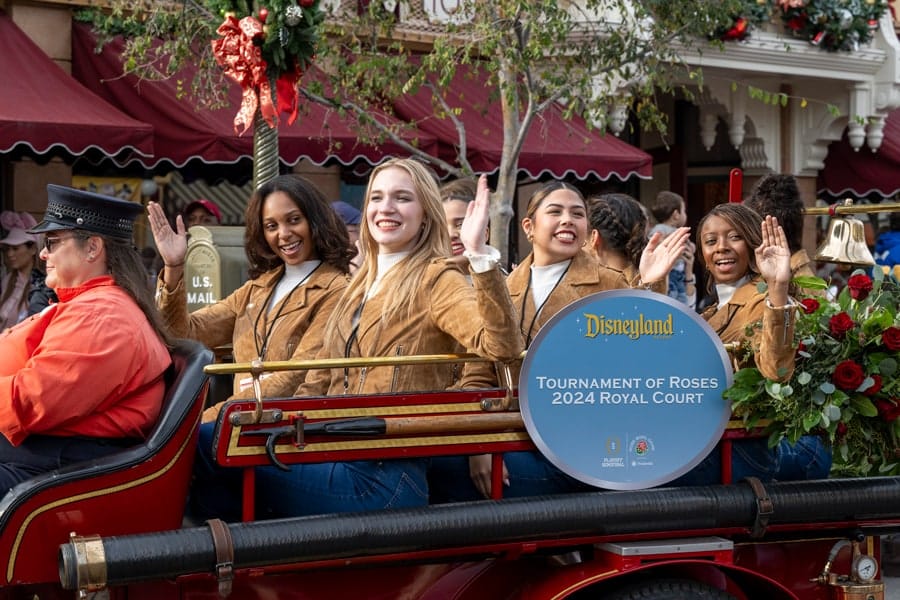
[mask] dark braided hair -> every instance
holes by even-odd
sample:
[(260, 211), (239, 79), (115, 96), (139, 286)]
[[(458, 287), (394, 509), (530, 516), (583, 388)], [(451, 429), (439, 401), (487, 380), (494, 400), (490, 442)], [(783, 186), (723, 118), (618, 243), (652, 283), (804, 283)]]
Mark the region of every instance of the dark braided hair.
[(607, 248), (623, 254), (635, 268), (639, 267), (641, 255), (647, 243), (647, 217), (639, 203), (629, 195), (621, 193), (610, 193), (591, 198), (588, 203), (591, 228), (597, 231)]

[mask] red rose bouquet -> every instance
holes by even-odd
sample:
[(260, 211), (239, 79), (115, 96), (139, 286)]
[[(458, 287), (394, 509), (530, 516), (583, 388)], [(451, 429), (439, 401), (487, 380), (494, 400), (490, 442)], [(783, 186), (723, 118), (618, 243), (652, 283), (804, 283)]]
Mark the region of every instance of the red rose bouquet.
[[(853, 274), (845, 288), (833, 302), (820, 298), (807, 298), (800, 301), (795, 329), (796, 367), (790, 382), (780, 383), (766, 379), (754, 368), (741, 369), (735, 376), (735, 384), (724, 394), (732, 403), (733, 411), (749, 427), (764, 427), (773, 446), (784, 437), (794, 441), (809, 433), (825, 435), (834, 446), (832, 474), (846, 476), (900, 474), (900, 313), (900, 285), (877, 270), (874, 279), (860, 270)], [(803, 278), (795, 283), (806, 289), (824, 288), (825, 282), (817, 278)]]

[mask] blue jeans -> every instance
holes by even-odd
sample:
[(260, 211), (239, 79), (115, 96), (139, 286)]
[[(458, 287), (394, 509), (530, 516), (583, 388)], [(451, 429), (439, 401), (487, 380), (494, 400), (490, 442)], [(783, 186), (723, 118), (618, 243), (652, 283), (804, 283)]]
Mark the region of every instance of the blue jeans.
[[(510, 482), (503, 490), (503, 497), (507, 498), (566, 493), (585, 491), (596, 489), (569, 476), (553, 465), (539, 453), (522, 451), (506, 453), (503, 456)], [(470, 476), (468, 456), (432, 457), (428, 476), (432, 503), (454, 502), (485, 499), (473, 484)]]
[[(740, 439), (732, 441), (732, 481), (737, 482), (746, 477), (753, 476), (765, 482), (775, 480), (784, 481), (828, 478), (832, 461), (831, 446), (820, 436), (807, 435), (800, 438), (794, 445), (784, 439), (774, 448), (768, 449), (766, 438)], [(721, 457), (719, 444), (711, 454), (692, 470), (669, 484), (670, 486), (689, 485), (705, 485), (721, 482)]]
[[(259, 467), (255, 468), (256, 482), (256, 518), (283, 518), (316, 514), (424, 506), (427, 502), (426, 459), (398, 459), (398, 460), (303, 464), (291, 465), (290, 471), (282, 471), (274, 467)], [(242, 469), (221, 467), (214, 462), (212, 443), (214, 423), (201, 424), (199, 446), (190, 501), (191, 515), (199, 519), (219, 518), (229, 521), (240, 521)]]
[(683, 303), (687, 303), (686, 284), (687, 275), (684, 270), (679, 270), (673, 269), (669, 272), (667, 295)]

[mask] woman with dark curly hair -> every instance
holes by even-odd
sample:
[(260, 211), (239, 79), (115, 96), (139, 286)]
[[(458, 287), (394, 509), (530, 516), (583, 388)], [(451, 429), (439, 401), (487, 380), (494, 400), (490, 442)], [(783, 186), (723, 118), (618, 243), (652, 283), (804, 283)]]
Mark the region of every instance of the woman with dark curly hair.
[[(249, 281), (216, 304), (188, 313), (183, 269), (187, 250), (187, 238), (182, 216), (177, 216), (176, 231), (169, 224), (160, 205), (151, 202), (148, 206), (151, 229), (164, 266), (158, 285), (158, 306), (175, 336), (196, 339), (210, 347), (232, 343), (235, 362), (249, 362), (257, 358), (268, 361), (312, 359), (322, 347), (324, 325), (347, 285), (350, 261), (355, 251), (351, 249), (345, 227), (321, 192), (307, 180), (297, 175), (282, 175), (264, 184), (253, 195), (246, 210), (245, 249), (249, 262)], [(261, 385), (263, 397), (290, 396), (304, 380), (305, 371), (287, 371), (264, 376)], [(252, 380), (249, 374), (236, 374), (232, 399), (253, 398)], [(214, 421), (221, 405), (216, 405), (204, 411), (203, 422)]]

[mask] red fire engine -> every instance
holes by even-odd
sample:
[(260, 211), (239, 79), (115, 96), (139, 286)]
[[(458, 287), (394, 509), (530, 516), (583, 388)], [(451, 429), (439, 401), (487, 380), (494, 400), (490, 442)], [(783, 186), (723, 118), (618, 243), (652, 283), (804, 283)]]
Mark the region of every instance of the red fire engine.
[[(879, 535), (900, 530), (900, 478), (888, 477), (771, 483), (741, 482), (692, 487), (661, 487), (435, 505), (421, 508), (264, 521), (253, 521), (253, 466), (359, 459), (491, 453), (498, 463), (503, 452), (536, 448), (534, 437), (510, 389), (243, 401), (230, 402), (219, 416), (216, 451), (219, 464), (244, 470), (244, 522), (227, 524), (216, 520), (196, 527), (181, 526), (208, 374), (249, 369), (258, 377), (265, 370), (386, 363), (388, 359), (208, 366), (213, 355), (195, 342), (181, 342), (175, 353), (164, 414), (145, 444), (106, 458), (43, 475), (14, 488), (0, 503), (0, 598), (212, 598), (527, 599), (800, 599), (883, 599), (879, 568)], [(392, 359), (409, 363), (476, 360), (469, 356), (429, 356)], [(732, 422), (721, 434), (725, 454), (734, 438), (752, 434)]]

